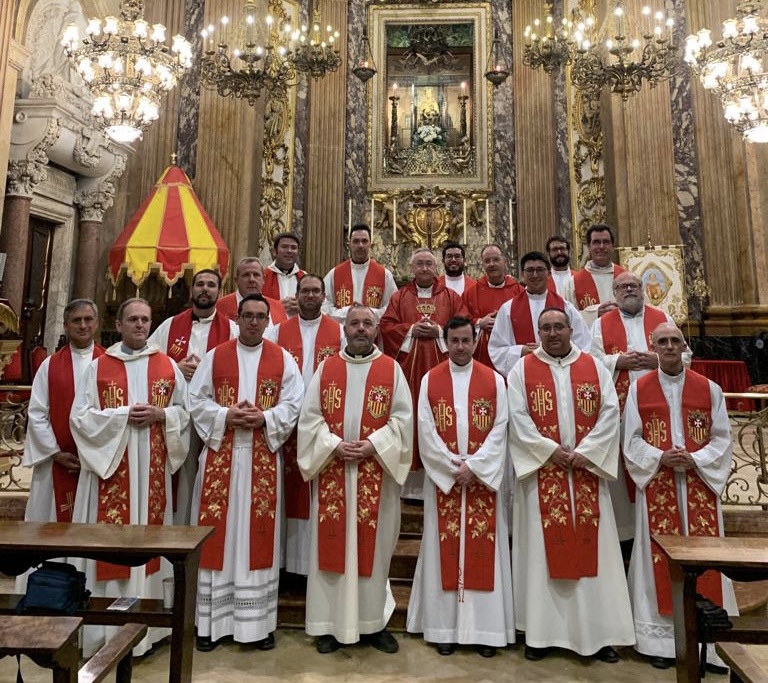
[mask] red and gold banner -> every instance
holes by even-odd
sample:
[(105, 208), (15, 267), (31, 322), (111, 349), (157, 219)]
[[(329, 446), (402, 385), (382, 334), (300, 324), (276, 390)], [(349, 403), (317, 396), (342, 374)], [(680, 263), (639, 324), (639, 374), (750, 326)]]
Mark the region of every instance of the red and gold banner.
[[(573, 273), (574, 293), (579, 310), (583, 310), (590, 306), (601, 303), (595, 281), (591, 272), (586, 267)], [(621, 273), (627, 270), (623, 267), (614, 263), (613, 268), (613, 280)]]
[[(274, 556), (274, 540), (277, 509), (277, 460), (275, 454), (270, 452), (263, 429), (253, 430), (250, 521), (250, 570), (272, 568)], [(232, 464), (234, 429), (228, 427), (218, 450), (208, 449), (202, 484), (198, 525), (214, 526), (215, 532), (203, 545), (200, 568), (222, 571), (223, 565)], [(271, 409), (279, 402), (284, 366), (283, 351), (275, 344), (263, 339), (262, 354), (258, 365), (256, 395), (251, 403), (263, 411)], [(215, 402), (224, 407), (230, 407), (238, 403), (239, 381), (239, 367), (237, 353), (237, 340), (231, 340), (217, 347), (213, 358), (212, 375)]]
[[(644, 441), (664, 452), (673, 447), (669, 406), (660, 383), (658, 372), (652, 372), (637, 380), (638, 410), (642, 421)], [(711, 423), (711, 396), (708, 378), (686, 369), (682, 398), (682, 413), (686, 450), (691, 454), (710, 441)], [(645, 491), (650, 534), (682, 535), (682, 518), (673, 469), (661, 465), (655, 476), (648, 484)], [(717, 496), (705, 483), (694, 468), (685, 471), (688, 527), (687, 536), (721, 536), (718, 515)], [(671, 583), (667, 560), (656, 544), (652, 543), (652, 556), (659, 614), (672, 615)], [(723, 605), (721, 573), (709, 570), (697, 579), (697, 591), (717, 604)]]
[[(150, 426), (147, 524), (163, 525), (166, 506), (166, 472), (167, 450), (163, 422), (154, 422)], [(130, 474), (127, 450), (123, 453), (119, 466), (110, 478), (99, 480), (97, 522), (111, 524), (130, 524)], [(103, 355), (97, 362), (97, 389), (102, 410), (127, 406), (129, 399), (127, 372), (123, 361), (110, 355)], [(148, 356), (147, 371), (149, 404), (164, 409), (169, 406), (175, 387), (175, 373), (173, 363), (165, 354), (155, 353)], [(97, 562), (96, 577), (100, 581), (130, 578), (130, 568), (105, 562)], [(146, 564), (146, 574), (149, 575), (159, 570), (160, 561), (157, 557)]]
[(364, 283), (361, 301), (355, 301), (353, 295), (353, 285), (351, 260), (347, 260), (335, 268), (333, 272), (334, 290), (334, 299), (336, 308), (342, 308), (357, 302), (372, 308), (382, 308), (386, 281), (384, 267), (374, 260), (370, 258)]
[[(577, 468), (570, 470), (573, 481), (573, 501), (570, 494), (568, 472), (550, 461), (538, 473), (539, 505), (550, 579), (577, 579), (596, 576), (598, 568), (598, 535), (600, 514), (599, 501), (599, 477), (585, 469)], [(539, 432), (560, 445), (560, 437), (558, 417), (559, 409), (554, 380), (549, 366), (532, 353), (524, 358), (526, 393), (530, 415)], [(594, 358), (582, 353), (570, 367), (570, 379), (573, 395), (576, 447), (596, 425), (601, 403), (600, 385)]]
[[(523, 291), (514, 297), (511, 302), (510, 313), (510, 318), (515, 341), (515, 344), (522, 345), (536, 342), (535, 332), (530, 307), (530, 301), (526, 290)], [(555, 292), (547, 291), (545, 308), (557, 308), (562, 311), (565, 311), (565, 303), (561, 296)]]
[[(436, 487), (442, 590), (459, 590), (461, 584), (465, 589), (487, 591), (494, 590), (496, 518), (496, 492), (477, 480), (467, 487), (455, 485), (447, 495)], [(483, 444), (495, 421), (496, 413), (496, 390), (495, 373), (481, 363), (474, 363), (470, 380), (468, 399), (468, 456), (474, 454)], [(453, 387), (449, 364), (447, 360), (429, 372), (428, 395), (437, 432), (451, 452), (458, 455), (458, 442), (454, 403)], [(460, 567), (460, 557), (462, 502), (462, 488), (466, 491), (465, 505), (464, 566)]]
[[(320, 473), (318, 483), (318, 561), (320, 571), (345, 573), (346, 525), (346, 498), (345, 461), (334, 457), (330, 464)], [(381, 466), (372, 456), (357, 463), (357, 538), (358, 576), (371, 577), (373, 565), (383, 473)], [(395, 375), (394, 360), (382, 355), (371, 362), (365, 385), (361, 419), (360, 434), (355, 437), (363, 441), (372, 433), (386, 425), (391, 409)], [(321, 406), (324, 418), (331, 432), (343, 440), (347, 390), (347, 363), (338, 356), (333, 356), (323, 364), (320, 385)]]
[[(60, 450), (77, 456), (77, 448), (71, 432), (69, 419), (75, 393), (75, 385), (71, 346), (68, 344), (51, 357), (48, 368), (48, 402), (51, 427)], [(72, 522), (74, 500), (80, 472), (70, 472), (57, 462), (52, 461), (52, 479), (57, 522)], [(102, 346), (94, 344), (92, 357), (94, 360), (104, 354), (105, 350)]]

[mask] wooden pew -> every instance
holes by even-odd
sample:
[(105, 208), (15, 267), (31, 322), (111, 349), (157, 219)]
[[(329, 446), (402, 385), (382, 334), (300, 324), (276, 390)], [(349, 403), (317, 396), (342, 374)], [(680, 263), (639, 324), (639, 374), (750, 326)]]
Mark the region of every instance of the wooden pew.
[(112, 670), (116, 668), (115, 683), (129, 683), (132, 675), (132, 649), (140, 642), (147, 632), (147, 624), (127, 623), (120, 627), (118, 631), (78, 672), (78, 683), (99, 683), (107, 677)]
[[(745, 509), (734, 506), (723, 506), (723, 520), (725, 535), (729, 537), (765, 537), (768, 533), (768, 512), (760, 509)], [(757, 614), (765, 615), (768, 598), (768, 581), (754, 581), (752, 582), (734, 582), (734, 588), (739, 609), (742, 615)]]
[(751, 656), (744, 646), (739, 643), (727, 642), (729, 643), (719, 642), (715, 644), (716, 652), (731, 669), (730, 679), (731, 683), (768, 683), (768, 674)]

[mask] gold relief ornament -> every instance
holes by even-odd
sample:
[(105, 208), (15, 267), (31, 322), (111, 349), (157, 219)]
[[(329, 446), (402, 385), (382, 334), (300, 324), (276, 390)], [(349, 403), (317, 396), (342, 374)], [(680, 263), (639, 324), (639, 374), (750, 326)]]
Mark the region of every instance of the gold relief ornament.
[(269, 379), (265, 379), (260, 383), (257, 398), (262, 410), (267, 410), (274, 407), (278, 392), (278, 384), (275, 380)]
[(102, 392), (102, 396), (103, 404), (105, 409), (124, 407), (124, 390), (115, 381), (110, 381), (107, 386)]
[(390, 392), (386, 387), (379, 385), (375, 385), (370, 390), (367, 399), (367, 409), (370, 415), (375, 419), (379, 419), (385, 415), (389, 407), (391, 397)]
[(666, 443), (668, 436), (668, 432), (666, 422), (662, 420), (654, 413), (649, 421), (644, 425), (648, 435), (646, 440), (655, 448), (660, 448), (662, 443)]
[(160, 379), (154, 381), (151, 386), (151, 397), (152, 405), (163, 409), (167, 407), (170, 402), (173, 383), (170, 379)]
[(342, 393), (340, 387), (335, 382), (331, 382), (326, 389), (322, 390), (322, 405), (323, 411), (329, 415), (333, 415), (336, 411), (340, 409), (342, 404)]
[(435, 314), (436, 310), (436, 306), (431, 300), (426, 302), (420, 302), (416, 304), (416, 309), (418, 313), (428, 320)]
[(477, 399), (472, 402), (471, 411), (472, 421), (476, 428), (483, 432), (487, 432), (491, 427), (494, 421), (495, 414), (493, 403), (487, 399)]
[(217, 401), (220, 406), (225, 407), (230, 407), (235, 405), (235, 389), (225, 378), (217, 389)]
[(588, 383), (578, 384), (575, 392), (576, 402), (576, 406), (585, 416), (590, 417), (596, 414), (598, 407), (598, 399), (599, 393), (597, 388), (594, 384)]
[(538, 384), (530, 393), (531, 405), (534, 413), (541, 418), (544, 418), (553, 408), (553, 404), (552, 393), (542, 384)]
[(436, 405), (432, 406), (433, 417), (435, 422), (436, 427), (439, 433), (444, 433), (448, 427), (453, 425), (453, 407), (447, 403), (445, 399), (441, 397)]
[(325, 346), (317, 350), (316, 359), (316, 363), (319, 364), (324, 360), (335, 355), (337, 350), (333, 347)]
[(703, 445), (708, 441), (710, 433), (710, 415), (702, 411), (690, 411), (687, 417), (687, 428), (688, 434), (693, 441), (699, 445)]
[(173, 356), (182, 352), (185, 347), (186, 349), (187, 341), (186, 337), (182, 336), (175, 340), (172, 344), (169, 349), (169, 355)]

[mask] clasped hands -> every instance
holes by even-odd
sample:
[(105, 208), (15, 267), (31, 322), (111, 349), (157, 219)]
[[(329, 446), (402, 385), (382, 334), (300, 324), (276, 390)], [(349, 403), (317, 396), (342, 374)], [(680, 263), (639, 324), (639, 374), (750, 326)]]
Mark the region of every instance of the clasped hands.
[(662, 466), (670, 467), (674, 469), (684, 471), (695, 467), (695, 462), (693, 456), (684, 448), (676, 446), (663, 452), (660, 461)]
[(226, 426), (239, 429), (259, 429), (263, 427), (265, 423), (265, 417), (263, 412), (247, 400), (243, 400), (238, 403), (228, 408), (225, 422)]
[(411, 335), (415, 338), (436, 338), (439, 336), (440, 330), (439, 326), (431, 321), (427, 318), (422, 318), (422, 320), (414, 324), (411, 328)]
[(658, 368), (658, 357), (655, 353), (636, 351), (630, 351), (625, 353), (621, 353), (617, 360), (616, 369), (621, 370), (635, 371), (642, 370), (652, 370)]
[(81, 467), (79, 459), (76, 455), (66, 452), (60, 451), (52, 455), (53, 461), (65, 468), (66, 471), (70, 473), (75, 473), (79, 472)]
[(178, 362), (177, 365), (185, 378), (188, 382), (191, 380), (201, 360), (194, 352), (184, 359)]
[(334, 450), (334, 455), (342, 460), (351, 462), (361, 460), (375, 455), (376, 451), (374, 447), (369, 440), (363, 440), (361, 441), (341, 441)]
[(574, 450), (568, 450), (559, 445), (550, 456), (554, 464), (564, 469), (586, 469), (589, 464), (588, 459), (578, 453)]
[(145, 403), (137, 403), (129, 407), (128, 419), (129, 423), (137, 427), (149, 426), (154, 423), (159, 422), (164, 422), (166, 418), (165, 411), (163, 408)]

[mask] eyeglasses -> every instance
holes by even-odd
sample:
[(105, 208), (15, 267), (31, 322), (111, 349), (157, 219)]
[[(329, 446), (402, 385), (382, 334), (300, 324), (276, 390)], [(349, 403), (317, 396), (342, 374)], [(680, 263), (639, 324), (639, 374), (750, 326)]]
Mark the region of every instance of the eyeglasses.
[(548, 272), (547, 268), (541, 267), (536, 268), (524, 268), (523, 271), (526, 275), (540, 275), (544, 274)]
[(634, 283), (622, 283), (620, 284), (615, 284), (614, 289), (618, 291), (624, 291), (628, 292), (641, 290), (641, 285)]
[(553, 331), (557, 333), (561, 333), (566, 329), (568, 329), (568, 326), (560, 323), (556, 324), (546, 324), (539, 327), (539, 331), (543, 333), (547, 334)]
[(247, 323), (254, 321), (254, 320), (261, 323), (269, 320), (269, 315), (261, 313), (254, 314), (250, 313), (243, 313), (239, 315), (239, 319)]

